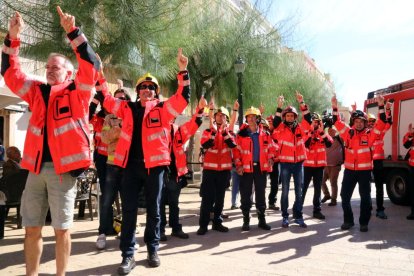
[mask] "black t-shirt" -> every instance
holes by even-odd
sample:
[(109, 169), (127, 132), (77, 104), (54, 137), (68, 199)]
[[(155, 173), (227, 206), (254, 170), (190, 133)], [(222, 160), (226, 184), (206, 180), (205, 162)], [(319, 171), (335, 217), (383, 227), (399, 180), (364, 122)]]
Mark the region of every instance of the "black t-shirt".
[(43, 131), (43, 144), (42, 163), (45, 162), (53, 162), (48, 143), (47, 126), (47, 114), (49, 97), (50, 97), (51, 86), (47, 84), (41, 84), (40, 87), (42, 94), (43, 99), (45, 103), (46, 112), (45, 117), (45, 123)]
[(132, 111), (133, 117), (133, 127), (132, 140), (130, 149), (129, 158), (128, 160), (136, 160), (142, 162), (144, 159), (142, 140), (142, 127), (145, 110), (145, 107), (142, 106), (140, 102), (129, 102), (128, 104), (130, 107)]

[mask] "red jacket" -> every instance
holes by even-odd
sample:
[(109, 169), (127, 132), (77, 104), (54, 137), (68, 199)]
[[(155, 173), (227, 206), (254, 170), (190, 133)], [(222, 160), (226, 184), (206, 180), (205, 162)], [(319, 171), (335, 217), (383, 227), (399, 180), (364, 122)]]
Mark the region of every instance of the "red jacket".
[[(242, 166), (245, 173), (253, 173), (253, 143), (252, 139), (249, 134), (249, 128), (247, 124), (243, 124), (236, 138), (237, 146), (233, 151), (236, 168)], [(276, 148), (274, 148), (275, 144), (270, 136), (268, 132), (263, 131), (261, 124), (258, 127), (259, 138), (260, 152), (259, 160), (260, 166), (262, 172), (268, 172), (272, 171), (272, 167), (269, 163), (269, 160), (275, 157)]]
[(184, 145), (190, 138), (190, 137), (194, 135), (202, 122), (203, 110), (201, 109), (196, 112), (193, 116), (191, 120), (185, 123), (179, 127), (173, 123), (174, 132), (174, 136), (172, 145), (172, 149), (175, 157), (175, 163), (177, 171), (178, 177), (182, 176), (188, 172), (186, 155), (184, 149)]
[(85, 37), (77, 27), (68, 36), (76, 55), (79, 67), (74, 81), (67, 81), (63, 84), (51, 86), (47, 111), (41, 90), (48, 87), (44, 83), (31, 79), (21, 70), (18, 57), (18, 52), (21, 40), (12, 40), (6, 37), (3, 49), (1, 72), (9, 89), (29, 104), (32, 115), (29, 122), (21, 165), (32, 172), (39, 174), (41, 167), (45, 124), (47, 123), (47, 136), (49, 148), (53, 161), (56, 173), (61, 174), (76, 169), (89, 167), (91, 163), (91, 157), (89, 143), (88, 109), (91, 92), (95, 85), (96, 68), (100, 68), (96, 55), (88, 44)]
[(303, 162), (305, 167), (314, 167), (314, 168), (327, 166), (326, 148), (331, 146), (333, 141), (329, 134), (323, 133), (323, 135), (316, 133), (309, 132), (309, 139), (305, 142), (307, 159)]
[(374, 142), (373, 145), (373, 160), (381, 160), (385, 159), (384, 152), (384, 137), (387, 131), (390, 129), (391, 125), (390, 123), (386, 123), (384, 129)]
[(335, 126), (344, 142), (345, 150), (345, 159), (344, 164), (346, 169), (353, 170), (372, 170), (373, 166), (372, 159), (373, 161), (373, 156), (371, 147), (373, 146), (374, 142), (378, 138), (385, 127), (385, 123), (381, 120), (377, 120), (372, 130), (366, 128), (359, 132), (353, 126), (352, 128), (348, 126), (343, 122), (339, 120), (335, 121)]
[[(171, 137), (170, 133), (172, 121), (186, 108), (188, 101), (183, 95), (183, 90), (190, 90), (189, 76), (187, 71), (182, 71), (177, 76), (179, 85), (175, 94), (166, 101), (161, 102), (157, 99), (150, 101), (146, 103), (142, 127), (142, 145), (144, 156), (145, 168), (151, 168), (165, 165), (169, 165), (171, 161), (170, 150)], [(104, 108), (121, 119), (122, 119), (122, 129), (115, 153), (114, 160), (115, 165), (125, 168), (127, 164), (128, 160), (134, 126), (132, 109), (129, 105), (129, 102), (117, 99), (110, 95), (106, 88), (102, 90), (105, 97), (104, 102)], [(105, 85), (104, 80), (100, 80), (101, 85)]]
[(232, 156), (231, 149), (236, 147), (234, 136), (226, 127), (224, 130), (207, 129), (203, 132), (200, 143), (205, 151), (204, 156), (203, 168), (210, 170), (221, 171), (232, 170)]
[(412, 133), (408, 132), (407, 132), (404, 137), (403, 140), (404, 147), (409, 148), (409, 157), (408, 161), (410, 166), (414, 167), (414, 144), (413, 140), (414, 136)]

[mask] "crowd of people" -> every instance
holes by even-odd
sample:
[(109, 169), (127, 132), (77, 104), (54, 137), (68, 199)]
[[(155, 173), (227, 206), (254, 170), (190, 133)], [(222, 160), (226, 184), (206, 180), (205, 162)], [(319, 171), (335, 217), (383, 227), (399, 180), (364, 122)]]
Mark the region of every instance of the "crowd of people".
[[(313, 218), (324, 220), (320, 204), (330, 199), (329, 207), (337, 205), (338, 177), (343, 163), (345, 168), (340, 194), (344, 218), (341, 230), (351, 229), (355, 223), (350, 201), (357, 182), (361, 199), (359, 222), (360, 232), (367, 232), (372, 209), (370, 184), (373, 172), (377, 191), (376, 216), (382, 219), (387, 218), (383, 204), (383, 185), (381, 175), (381, 167), (384, 156), (382, 139), (391, 122), (391, 104), (378, 95), (378, 119), (359, 110), (353, 110), (349, 126), (341, 120), (335, 95), (331, 100), (333, 112), (332, 124), (326, 129), (319, 114), (310, 111), (301, 94), (296, 91), (296, 98), (302, 114), (301, 122), (295, 106), (285, 106), (284, 96), (277, 97), (275, 113), (265, 118), (263, 108), (251, 107), (244, 111), (239, 109), (238, 101), (234, 103), (231, 117), (226, 107), (216, 108), (212, 100), (209, 105), (202, 96), (194, 114), (189, 122), (179, 126), (174, 123), (175, 118), (184, 111), (190, 100), (190, 77), (187, 69), (188, 59), (179, 48), (177, 56), (178, 74), (178, 88), (174, 95), (161, 101), (159, 83), (155, 76), (148, 73), (138, 78), (135, 88), (137, 100), (132, 102), (121, 83), (113, 95), (109, 92), (101, 61), (75, 23), (75, 18), (57, 7), (58, 16), (76, 56), (79, 66), (76, 76), (72, 64), (66, 56), (54, 53), (49, 56), (46, 66), (46, 83), (31, 79), (21, 69), (18, 57), (23, 20), (17, 11), (12, 17), (2, 51), (1, 72), (9, 89), (28, 103), (32, 114), (27, 132), (21, 166), (30, 171), (22, 198), (22, 217), (26, 235), (24, 245), (27, 275), (38, 274), (43, 245), (41, 233), (49, 207), (56, 238), (56, 275), (65, 275), (71, 250), (70, 228), (72, 224), (76, 191), (75, 180), (93, 161), (97, 170), (102, 195), (100, 199), (100, 218), (96, 245), (98, 249), (106, 248), (106, 237), (117, 234), (113, 227), (113, 214), (112, 205), (119, 192), (122, 208), (122, 226), (120, 236), (121, 263), (117, 271), (120, 275), (129, 274), (136, 265), (135, 260), (137, 213), (139, 207), (146, 207), (146, 219), (144, 237), (147, 249), (147, 261), (150, 268), (159, 266), (159, 242), (168, 240), (165, 233), (167, 222), (166, 205), (169, 209), (168, 225), (173, 229), (171, 235), (183, 239), (189, 238), (179, 221), (179, 198), (181, 190), (186, 184), (187, 163), (184, 145), (196, 132), (208, 110), (210, 125), (202, 134), (203, 172), (200, 190), (201, 199), (198, 235), (207, 235), (209, 222), (215, 231), (228, 232), (229, 228), (222, 224), (225, 193), (233, 178), (234, 198), (240, 190), (240, 205), (232, 198), (232, 209), (240, 208), (243, 216), (242, 231), (250, 231), (251, 207), (255, 205), (259, 228), (267, 231), (272, 228), (266, 221), (266, 195), (267, 175), (270, 175), (271, 191), (267, 199), (270, 208), (277, 211), (276, 198), (280, 181), (282, 189), (281, 195), (282, 227), (288, 228), (291, 221), (303, 228), (307, 227), (303, 217), (303, 203), (311, 181), (314, 187), (313, 201)], [(414, 130), (411, 123), (403, 145), (410, 149), (411, 183), (414, 177)], [(292, 176), (295, 196), (292, 209), (293, 221), (289, 219), (289, 189)], [(90, 153), (89, 124), (94, 126), (94, 155)], [(235, 120), (239, 112), (244, 112), (245, 122), (235, 131)], [(414, 219), (414, 207), (407, 219)], [(330, 181), (331, 193), (326, 183)], [(102, 109), (96, 113), (98, 104)]]

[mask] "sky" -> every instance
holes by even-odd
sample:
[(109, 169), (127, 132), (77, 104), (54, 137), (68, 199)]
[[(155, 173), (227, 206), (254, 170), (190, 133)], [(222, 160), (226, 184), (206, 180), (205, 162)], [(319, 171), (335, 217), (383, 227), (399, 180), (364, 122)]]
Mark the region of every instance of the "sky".
[[(268, 12), (267, 17), (271, 23), (276, 24), (283, 22), (282, 33), (286, 35), (287, 46), (291, 46), (296, 50), (305, 50), (323, 72), (331, 74), (335, 87), (338, 99), (346, 106), (356, 102), (358, 107), (362, 108), (368, 92), (387, 87), (394, 84), (414, 78), (414, 2), (406, 0), (273, 0), (272, 9)], [(290, 30), (293, 25), (293, 31)]]

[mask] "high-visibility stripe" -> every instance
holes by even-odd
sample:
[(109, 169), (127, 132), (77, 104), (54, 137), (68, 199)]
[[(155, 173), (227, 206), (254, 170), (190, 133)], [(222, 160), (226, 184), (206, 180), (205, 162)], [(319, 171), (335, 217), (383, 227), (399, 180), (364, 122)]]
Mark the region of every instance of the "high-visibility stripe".
[(76, 50), (78, 46), (85, 42), (87, 42), (87, 39), (85, 35), (83, 34), (80, 35), (74, 39), (70, 41), (70, 43), (72, 47), (72, 48)]
[(165, 133), (162, 129), (161, 131), (154, 133), (148, 136), (147, 137), (147, 141), (150, 142), (160, 138), (165, 137)]
[(217, 154), (218, 153), (218, 149), (211, 149), (211, 148), (206, 151), (208, 152)]
[(224, 168), (232, 168), (232, 163), (225, 163), (221, 164), (221, 167)]
[(370, 163), (358, 163), (357, 166), (359, 168), (368, 168), (372, 166), (372, 165), (371, 161)]
[(375, 153), (373, 156), (374, 159), (384, 159), (384, 154), (382, 153)]
[(30, 79), (26, 79), (24, 82), (23, 86), (17, 91), (17, 94), (21, 97), (25, 96), (28, 91), (29, 91), (31, 86), (32, 86), (33, 82), (34, 81)]
[(306, 159), (306, 155), (301, 155), (297, 156), (298, 161), (300, 159)]
[(123, 131), (121, 131), (120, 135), (120, 139), (121, 138), (128, 141), (129, 142), (131, 141), (132, 137), (130, 135)]
[(34, 134), (34, 135), (39, 136), (40, 136), (42, 131), (41, 128), (36, 127), (32, 125), (29, 125), (28, 130)]
[(290, 142), (286, 141), (281, 141), (282, 143), (282, 145), (293, 147), (294, 147), (294, 144)]
[(163, 153), (163, 154), (158, 155), (154, 155), (150, 156), (150, 160), (148, 161), (152, 162), (166, 160), (170, 158), (170, 155), (168, 154)]
[(178, 85), (181, 86), (189, 86), (190, 84), (190, 80), (184, 80), (182, 81), (178, 81)]
[(89, 91), (91, 90), (96, 86), (87, 84), (83, 83), (79, 83), (81, 82), (77, 83), (76, 88), (77, 86), (77, 89), (84, 91)]
[(95, 86), (95, 90), (98, 91), (108, 90), (107, 89), (108, 87), (107, 82), (103, 82), (102, 84), (98, 85)]
[(77, 162), (83, 160), (85, 160), (89, 158), (89, 152), (87, 151), (83, 152), (82, 152), (75, 154), (63, 157), (60, 159), (61, 165), (66, 165)]
[(376, 128), (374, 128), (373, 131), (374, 133), (379, 135), (380, 133), (381, 135), (381, 131)]
[(281, 160), (287, 160), (294, 161), (294, 157), (292, 156), (284, 156), (280, 155), (279, 158)]
[(175, 117), (178, 117), (176, 116), (180, 115), (176, 110), (176, 108), (175, 110), (170, 102), (167, 102), (166, 104), (166, 108), (169, 113)]
[(203, 164), (205, 165), (203, 166), (213, 168), (218, 168), (218, 164), (216, 163), (209, 163), (207, 162)]
[(57, 136), (61, 135), (67, 132), (76, 128), (78, 128), (78, 125), (75, 124), (75, 122), (71, 121), (70, 122), (64, 125), (54, 129), (54, 135)]
[(375, 140), (373, 144), (375, 146), (383, 145), (384, 144), (383, 140)]
[(102, 146), (98, 146), (97, 149), (103, 151), (107, 151), (107, 147)]
[(243, 165), (243, 169), (250, 169), (250, 165)]
[(357, 150), (357, 154), (361, 154), (366, 152), (370, 152), (372, 150), (369, 148), (362, 148)]
[(221, 153), (226, 153), (231, 151), (231, 149), (229, 148), (223, 148), (222, 150), (221, 148)]
[(2, 50), (2, 52), (9, 55), (16, 56), (19, 54), (19, 48), (12, 48), (5, 45), (3, 45)]

